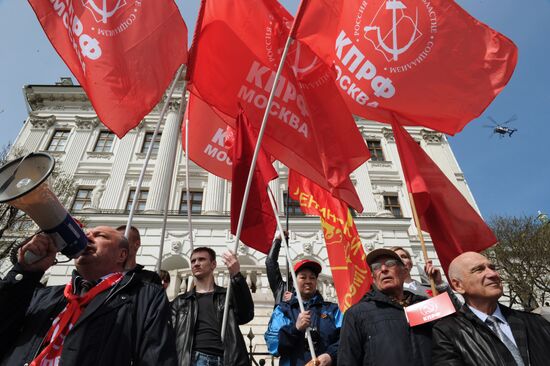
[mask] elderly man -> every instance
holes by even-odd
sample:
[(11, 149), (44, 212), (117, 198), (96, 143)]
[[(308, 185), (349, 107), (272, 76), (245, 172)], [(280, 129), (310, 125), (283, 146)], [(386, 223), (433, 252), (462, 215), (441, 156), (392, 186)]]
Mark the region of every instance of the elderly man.
[(399, 256), (394, 251), (387, 249), (377, 249), (367, 254), (367, 262), (371, 269), (373, 280), (373, 288), (356, 304), (349, 308), (345, 314), (340, 340), (340, 346), (338, 350), (338, 365), (350, 366), (369, 365), (409, 365), (414, 366), (431, 365), (431, 323), (421, 325), (411, 328), (408, 324), (403, 308), (404, 307), (427, 299), (404, 290), (403, 284), (407, 274), (404, 264)]
[(433, 360), (434, 364), (455, 365), (482, 365), (491, 366), (524, 365), (541, 366), (550, 364), (550, 324), (539, 315), (513, 310), (497, 302), (504, 293), (501, 279), (493, 264), (483, 255), (473, 252), (466, 252), (455, 258), (450, 264), (449, 275), (452, 287), (465, 298), (465, 305), (455, 315), (440, 320), (434, 327), (434, 339)]
[(270, 353), (281, 357), (280, 366), (298, 366), (309, 365), (312, 358), (305, 336), (306, 329), (309, 327), (315, 350), (317, 356), (318, 366), (328, 366), (337, 364), (337, 355), (339, 335), (342, 322), (342, 315), (337, 304), (326, 302), (317, 290), (317, 280), (322, 268), (320, 264), (312, 260), (304, 259), (297, 262), (294, 266), (297, 278), (297, 291), (300, 291), (306, 311), (301, 312), (299, 306), (297, 297), (294, 295), (289, 302), (280, 302), (276, 307), (272, 315), (266, 332), (264, 336)]
[[(143, 265), (137, 263), (136, 260), (137, 253), (141, 245), (141, 236), (139, 231), (135, 226), (130, 226), (129, 235), (128, 234), (129, 249), (128, 258), (126, 264), (126, 270), (133, 270), (142, 280), (153, 283), (163, 286), (160, 276), (156, 272), (150, 271), (145, 269)], [(116, 228), (118, 229), (116, 230), (124, 234), (127, 226), (126, 225), (122, 225)]]
[[(75, 260), (76, 269), (73, 273), (71, 281), (65, 286), (39, 287), (39, 280), (47, 269), (55, 263), (56, 250), (52, 238), (45, 234), (38, 234), (20, 249), (18, 256), (19, 261), (0, 284), (0, 313), (2, 320), (0, 327), (0, 361), (0, 365), (19, 365), (28, 364), (40, 366), (51, 365), (176, 365), (176, 356), (172, 330), (169, 325), (170, 316), (167, 297), (161, 287), (142, 282), (133, 272), (123, 273), (128, 255), (128, 241), (115, 229), (104, 225), (87, 231), (88, 244), (82, 255)], [(43, 258), (32, 264), (25, 264), (24, 255), (29, 250)]]
[(211, 248), (205, 247), (194, 248), (191, 257), (191, 268), (194, 278), (195, 287), (190, 291), (178, 296), (172, 303), (172, 318), (176, 333), (176, 344), (179, 362), (180, 366), (246, 366), (250, 365), (244, 339), (239, 329), (239, 325), (246, 324), (254, 318), (254, 306), (251, 294), (245, 279), (240, 272), (240, 265), (236, 257), (232, 252), (228, 252), (223, 255), (223, 260), (228, 269), (232, 287), (226, 332), (223, 342), (221, 335), (221, 321), (223, 316), (226, 294), (226, 289), (215, 284), (214, 271), (217, 266), (215, 253)]

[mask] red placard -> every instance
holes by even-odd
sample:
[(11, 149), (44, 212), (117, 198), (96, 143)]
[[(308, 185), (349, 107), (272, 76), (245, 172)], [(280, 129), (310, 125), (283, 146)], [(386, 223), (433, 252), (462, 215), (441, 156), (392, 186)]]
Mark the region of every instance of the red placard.
[(445, 292), (437, 296), (429, 299), (404, 308), (406, 316), (410, 326), (412, 327), (439, 319), (454, 313), (457, 312), (447, 292)]

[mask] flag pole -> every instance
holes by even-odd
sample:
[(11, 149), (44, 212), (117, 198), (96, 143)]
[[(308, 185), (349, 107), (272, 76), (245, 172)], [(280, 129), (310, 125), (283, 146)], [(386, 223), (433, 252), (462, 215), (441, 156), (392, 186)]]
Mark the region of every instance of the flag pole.
[(177, 71), (171, 85), (167, 95), (166, 101), (161, 110), (152, 138), (150, 146), (148, 148), (143, 166), (137, 183), (134, 198), (130, 210), (128, 218), (124, 235), (127, 239), (128, 238), (134, 215), (137, 207), (137, 203), (143, 182), (144, 177), (150, 158), (152, 154), (154, 142), (157, 135), (159, 131), (161, 122), (163, 121), (165, 115), (168, 108), (169, 102), (174, 92), (176, 85), (177, 81), (180, 77), (185, 67), (185, 64), (182, 64)]
[[(289, 219), (290, 193), (290, 189), (289, 182), (287, 179), (287, 187), (286, 208), (285, 210), (286, 214), (286, 231), (288, 235), (289, 233)], [(287, 290), (291, 292), (290, 280), (290, 276), (289, 267), (290, 263), (287, 258), (285, 258), (286, 264), (286, 270)], [(290, 170), (289, 168), (289, 173), (288, 177), (290, 177)], [(284, 235), (284, 233), (281, 234)]]
[[(270, 111), (278, 84), (290, 46), (294, 39), (288, 36), (275, 77), (268, 101), (266, 107), (261, 126), (259, 131), (256, 145), (249, 172), (241, 206), (235, 239), (235, 242), (233, 251), (237, 256), (238, 247), (247, 203), (258, 155), (260, 151), (261, 144), (266, 127)], [(222, 343), (224, 340), (227, 323), (228, 309), (231, 292), (231, 278), (228, 283), (224, 307), (224, 312), (222, 320), (221, 335)]]
[[(277, 208), (273, 198), (273, 194), (271, 190), (268, 185), (268, 194), (275, 218), (278, 226), (278, 230), (282, 232), (282, 226), (278, 214)], [(309, 326), (306, 330), (306, 336), (311, 356), (314, 361), (314, 365), (317, 360), (313, 343), (311, 335), (311, 329)], [(291, 263), (292, 262), (287, 241), (284, 235), (282, 237), (282, 241), (285, 251), (287, 263)], [(296, 287), (296, 295), (301, 312), (305, 312), (305, 309), (300, 291)], [(291, 276), (295, 284), (297, 284), (297, 278), (296, 273), (293, 266), (289, 266)]]
[[(189, 176), (189, 121), (186, 117), (185, 124), (185, 161), (186, 163), (185, 168), (186, 184), (187, 206), (188, 227), (190, 247), (191, 253), (193, 252), (194, 248), (193, 236), (192, 215), (192, 211), (190, 195)], [(193, 285), (193, 275), (188, 278), (187, 290), (190, 291)]]
[[(424, 260), (427, 263), (429, 259), (426, 247), (422, 230), (420, 225), (420, 221), (417, 212), (416, 207), (412, 193), (409, 192), (408, 195), (412, 210), (413, 214), (414, 221), (417, 229), (419, 239), (420, 239)], [(432, 276), (429, 276), (430, 284), (433, 295), (436, 296), (438, 293), (436, 289), (435, 282)]]
[[(170, 178), (164, 182), (167, 193), (166, 198), (164, 204), (163, 223), (161, 233), (158, 258), (157, 262), (156, 271), (160, 274), (161, 267), (164, 248), (165, 238), (169, 205), (170, 201), (170, 197), (172, 190), (172, 179), (173, 181), (175, 163), (178, 149), (178, 144), (176, 144), (170, 161), (168, 163), (170, 174)], [(184, 107), (186, 103), (186, 90), (187, 82), (185, 79), (183, 82), (183, 88), (178, 109), (177, 117), (178, 129), (180, 129), (183, 115)]]

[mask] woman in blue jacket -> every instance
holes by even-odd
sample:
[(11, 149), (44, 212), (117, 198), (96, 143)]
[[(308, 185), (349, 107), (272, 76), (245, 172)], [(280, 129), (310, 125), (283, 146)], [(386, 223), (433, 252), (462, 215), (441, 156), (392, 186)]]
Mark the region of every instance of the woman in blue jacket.
[(305, 334), (306, 329), (310, 327), (316, 355), (320, 366), (337, 365), (337, 351), (339, 343), (339, 335), (343, 316), (336, 304), (324, 301), (321, 295), (317, 290), (317, 282), (318, 276), (321, 271), (321, 265), (313, 260), (305, 259), (296, 263), (294, 267), (297, 277), (297, 289), (300, 293), (304, 302), (305, 311), (301, 313), (295, 293), (288, 302), (281, 302), (275, 309), (272, 315), (266, 332), (264, 336), (270, 353), (276, 356), (280, 356), (280, 366), (304, 366), (311, 360), (311, 356)]

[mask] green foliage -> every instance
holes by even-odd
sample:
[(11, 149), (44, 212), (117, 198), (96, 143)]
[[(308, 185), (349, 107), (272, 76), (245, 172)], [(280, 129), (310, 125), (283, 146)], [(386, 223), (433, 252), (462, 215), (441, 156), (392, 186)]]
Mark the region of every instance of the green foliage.
[(543, 224), (534, 217), (506, 217), (498, 216), (490, 219), (490, 225), (500, 243), (485, 252), (497, 265), (501, 276), (506, 284), (506, 294), (509, 298), (511, 305), (521, 305), (527, 312), (544, 305), (550, 301), (550, 224)]

